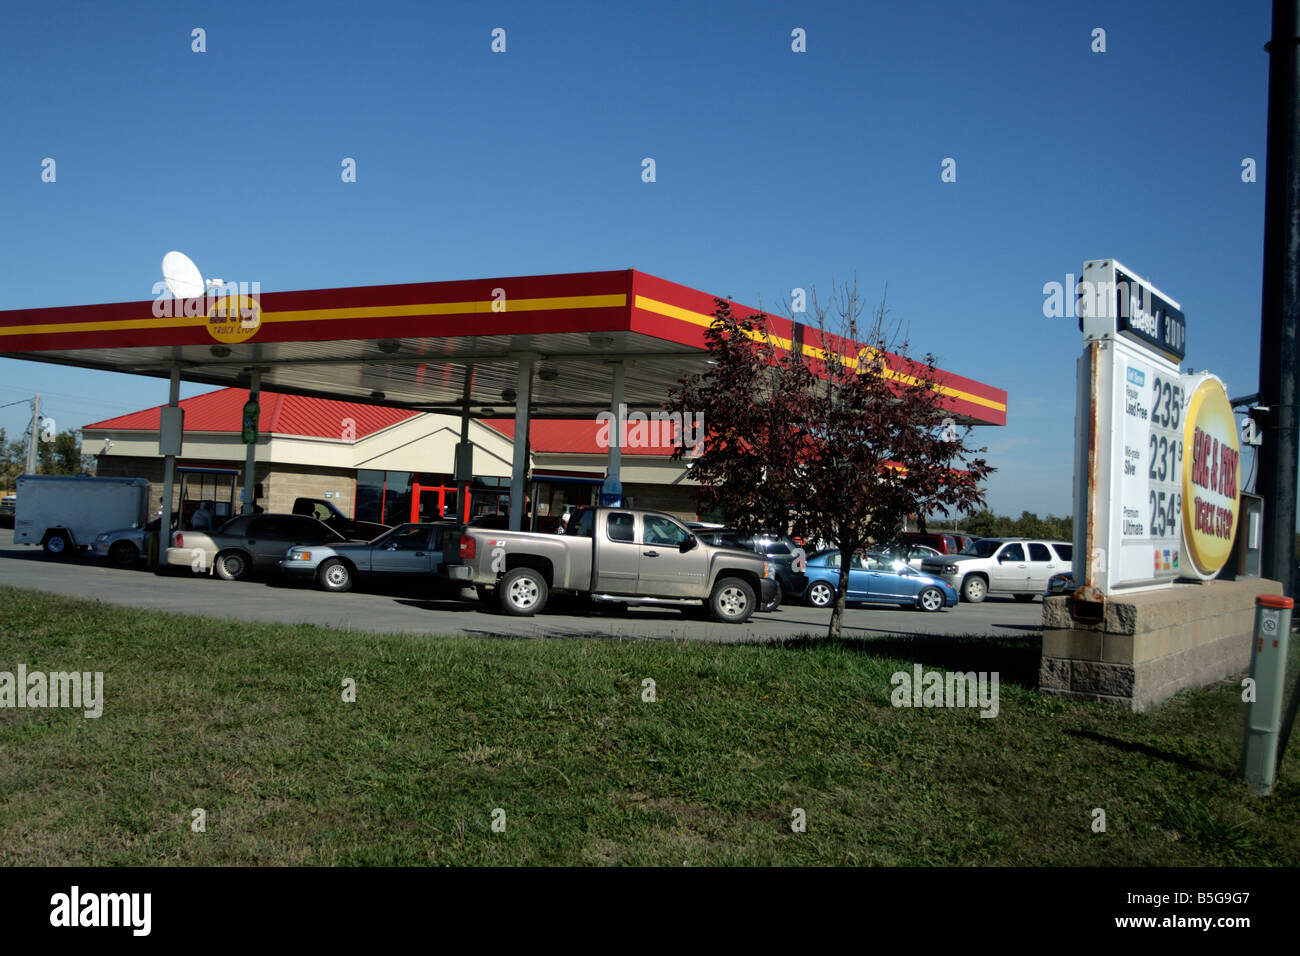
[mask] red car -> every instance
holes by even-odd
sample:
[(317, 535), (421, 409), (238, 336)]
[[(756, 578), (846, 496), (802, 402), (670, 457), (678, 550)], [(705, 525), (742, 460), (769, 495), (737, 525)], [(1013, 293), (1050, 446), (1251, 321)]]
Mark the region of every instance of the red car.
[(941, 554), (954, 554), (963, 550), (971, 541), (976, 540), (972, 536), (954, 532), (937, 532), (933, 533), (911, 532), (903, 532), (898, 535), (897, 541), (901, 543), (925, 545), (936, 550)]

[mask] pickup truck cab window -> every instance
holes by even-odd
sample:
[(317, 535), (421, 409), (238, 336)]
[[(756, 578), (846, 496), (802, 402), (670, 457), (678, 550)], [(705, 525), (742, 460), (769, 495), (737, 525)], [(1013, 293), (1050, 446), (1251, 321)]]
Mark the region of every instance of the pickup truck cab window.
[(689, 537), (689, 533), (674, 522), (667, 518), (655, 515), (645, 515), (644, 520), (643, 543), (649, 545), (660, 545), (676, 548)]
[(590, 538), (594, 537), (595, 510), (590, 509), (581, 509), (571, 518), (565, 533), (570, 536)]
[(608, 515), (607, 522), (607, 533), (610, 540), (620, 542), (635, 542), (635, 516), (630, 513), (613, 512)]

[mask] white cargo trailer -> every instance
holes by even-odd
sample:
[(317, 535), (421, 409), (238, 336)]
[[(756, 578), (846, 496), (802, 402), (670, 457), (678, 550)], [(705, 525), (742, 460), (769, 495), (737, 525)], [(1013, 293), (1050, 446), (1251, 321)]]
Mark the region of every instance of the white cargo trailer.
[(14, 533), (15, 544), (40, 545), (50, 556), (61, 557), (91, 545), (100, 533), (111, 530), (142, 526), (147, 520), (150, 483), (144, 478), (101, 478), (82, 476), (25, 475), (18, 478)]

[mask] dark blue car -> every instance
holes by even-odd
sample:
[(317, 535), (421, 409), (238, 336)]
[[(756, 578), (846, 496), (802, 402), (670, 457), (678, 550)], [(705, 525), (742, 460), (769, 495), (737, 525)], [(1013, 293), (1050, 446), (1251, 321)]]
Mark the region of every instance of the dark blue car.
[[(945, 582), (920, 572), (905, 563), (878, 552), (862, 551), (856, 553), (848, 577), (847, 603), (883, 603), (911, 606), (932, 612), (958, 605), (958, 592)], [(826, 607), (835, 601), (839, 580), (841, 554), (837, 551), (822, 551), (808, 558), (806, 572), (809, 582), (804, 598), (812, 607)]]

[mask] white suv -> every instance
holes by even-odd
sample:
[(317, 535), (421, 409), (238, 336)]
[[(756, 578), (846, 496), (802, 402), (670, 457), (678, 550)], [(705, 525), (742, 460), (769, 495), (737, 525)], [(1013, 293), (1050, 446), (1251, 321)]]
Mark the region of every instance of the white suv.
[(1027, 602), (1045, 591), (1052, 575), (1072, 571), (1072, 545), (1068, 543), (1020, 538), (985, 538), (976, 540), (960, 553), (928, 558), (921, 563), (922, 572), (942, 579), (958, 590), (963, 600), (978, 604), (989, 594), (1011, 594), (1018, 600)]

